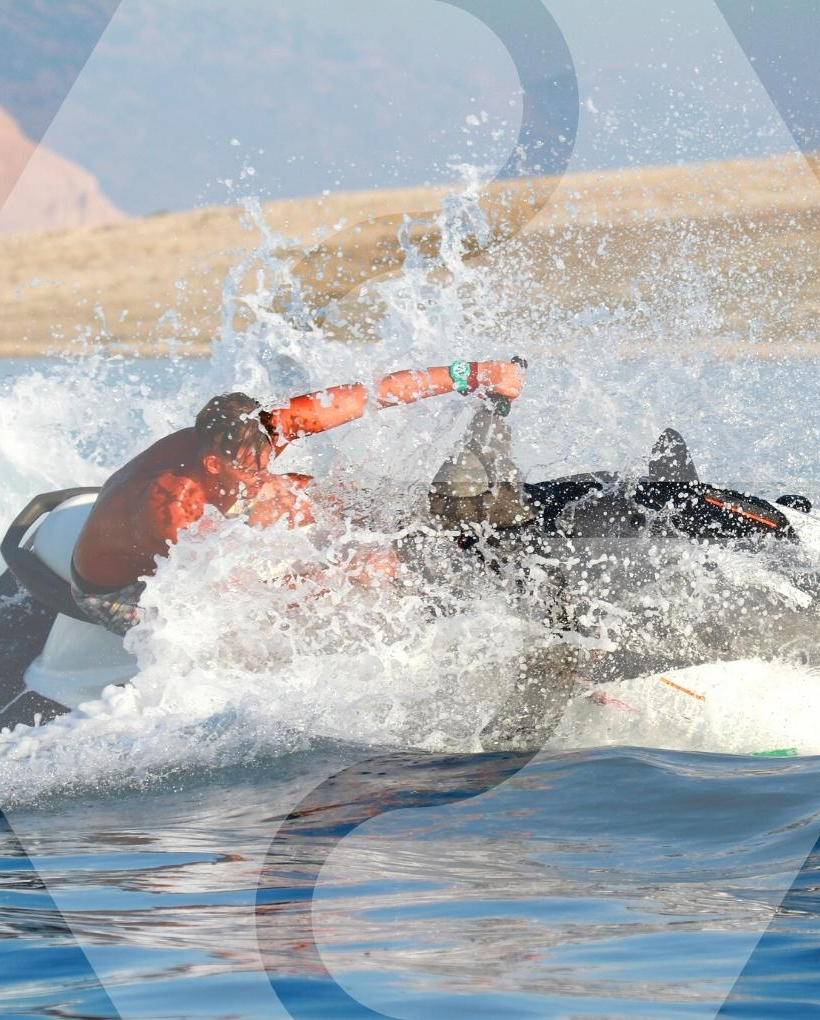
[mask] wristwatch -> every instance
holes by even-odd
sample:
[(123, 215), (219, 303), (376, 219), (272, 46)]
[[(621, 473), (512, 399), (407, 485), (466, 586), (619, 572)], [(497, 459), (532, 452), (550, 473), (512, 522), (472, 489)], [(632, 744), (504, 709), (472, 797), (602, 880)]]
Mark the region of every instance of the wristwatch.
[(451, 363), (448, 370), (455, 390), (464, 395), (470, 392), (471, 374), (472, 367), (470, 362), (458, 359)]

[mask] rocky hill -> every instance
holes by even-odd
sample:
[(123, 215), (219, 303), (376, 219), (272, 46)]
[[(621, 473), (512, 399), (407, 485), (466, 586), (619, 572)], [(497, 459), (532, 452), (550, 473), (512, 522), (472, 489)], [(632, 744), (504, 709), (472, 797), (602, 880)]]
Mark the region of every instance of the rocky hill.
[(37, 146), (23, 134), (15, 120), (0, 107), (0, 233), (40, 232), (87, 227), (120, 222), (127, 218), (102, 192), (96, 179), (81, 167), (41, 146)]

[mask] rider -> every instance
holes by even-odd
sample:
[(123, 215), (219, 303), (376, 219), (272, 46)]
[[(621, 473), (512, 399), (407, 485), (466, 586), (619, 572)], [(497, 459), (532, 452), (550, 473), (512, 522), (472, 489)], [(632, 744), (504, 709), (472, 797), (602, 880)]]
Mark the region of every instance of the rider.
[[(312, 478), (297, 474), (270, 475), (267, 465), (295, 439), (326, 430), (361, 417), (370, 404), (380, 409), (450, 392), (494, 392), (513, 399), (520, 394), (524, 374), (516, 364), (499, 361), (473, 362), (455, 361), (449, 366), (395, 372), (382, 379), (372, 392), (362, 384), (342, 385), (293, 398), (285, 407), (264, 411), (256, 400), (240, 392), (216, 396), (201, 409), (194, 424), (158, 441), (111, 476), (103, 486), (74, 548), (72, 560), (72, 596), (87, 617), (122, 635), (139, 619), (139, 600), (146, 584), (140, 579), (155, 573), (157, 556), (167, 555), (169, 545), (175, 543), (179, 532), (199, 520), (209, 505), (228, 515), (246, 510), (249, 524), (270, 525), (285, 517), (291, 527), (313, 522), (306, 490)], [(365, 568), (358, 579), (366, 584), (371, 578)]]

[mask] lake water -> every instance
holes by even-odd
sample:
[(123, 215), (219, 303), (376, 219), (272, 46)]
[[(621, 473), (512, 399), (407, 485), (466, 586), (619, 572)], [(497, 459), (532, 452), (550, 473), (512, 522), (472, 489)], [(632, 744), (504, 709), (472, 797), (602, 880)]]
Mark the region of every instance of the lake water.
[[(818, 931), (814, 841), (818, 826), (817, 759), (774, 762), (715, 755), (615, 749), (541, 757), (515, 771), (522, 762), (502, 756), (384, 757), (353, 767), (332, 785), (314, 785), (366, 751), (323, 747), (252, 767), (185, 777), (147, 791), (64, 802), (48, 811), (13, 811), (3, 851), (2, 1009), (6, 1015), (249, 1017), (288, 1016), (300, 1017), (357, 1016), (685, 1017), (813, 1015), (820, 1001), (814, 954)], [(282, 824), (282, 816), (308, 797), (308, 814)]]

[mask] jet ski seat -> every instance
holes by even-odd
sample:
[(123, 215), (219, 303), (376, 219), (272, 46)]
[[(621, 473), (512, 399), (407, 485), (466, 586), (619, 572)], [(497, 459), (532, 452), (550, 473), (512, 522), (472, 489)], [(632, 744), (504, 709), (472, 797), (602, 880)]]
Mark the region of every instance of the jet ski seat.
[(0, 546), (0, 553), (12, 574), (38, 603), (56, 612), (85, 622), (86, 618), (72, 598), (70, 587), (70, 563), (74, 545), (99, 489), (85, 487), (57, 491), (38, 495), (21, 511), (10, 526)]
[[(39, 717), (43, 722), (98, 697), (105, 686), (124, 684), (137, 673), (137, 659), (125, 649), (120, 638), (88, 620), (74, 602), (70, 585), (70, 564), (73, 547), (97, 495), (98, 488), (75, 488), (37, 495), (13, 521), (0, 545), (0, 553), (18, 584), (31, 595), (40, 616), (31, 614), (9, 645), (16, 656), (8, 676), (0, 679), (0, 726), (31, 725)], [(28, 640), (30, 630), (34, 631), (34, 642)]]
[(70, 584), (71, 580), (70, 566), (73, 549), (96, 498), (96, 493), (85, 493), (68, 499), (51, 511), (34, 534), (31, 548), (38, 558), (60, 578)]

